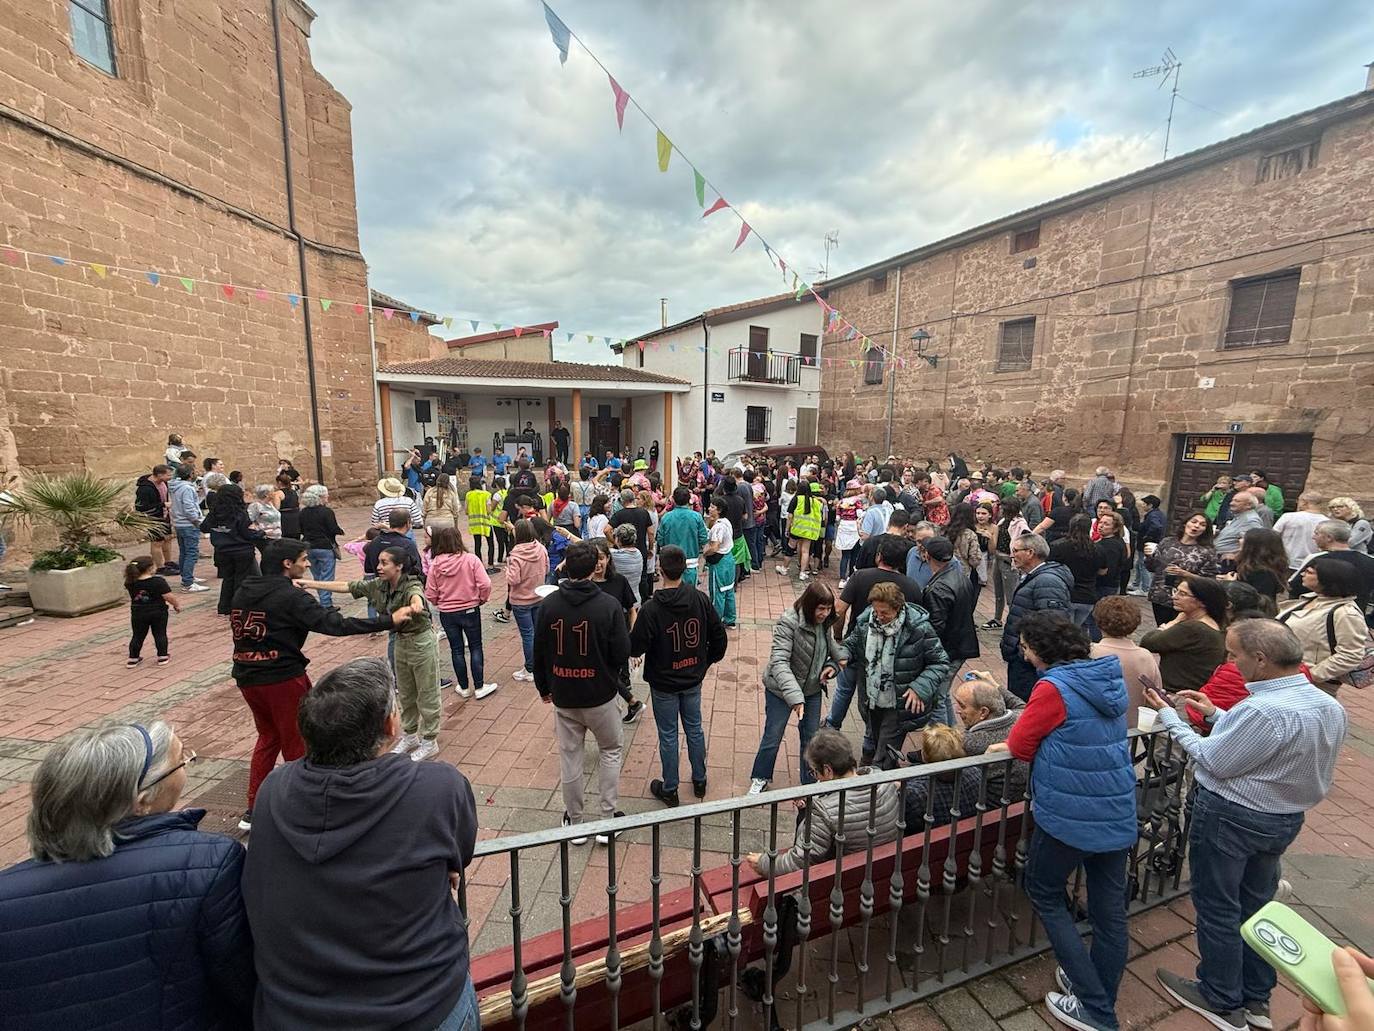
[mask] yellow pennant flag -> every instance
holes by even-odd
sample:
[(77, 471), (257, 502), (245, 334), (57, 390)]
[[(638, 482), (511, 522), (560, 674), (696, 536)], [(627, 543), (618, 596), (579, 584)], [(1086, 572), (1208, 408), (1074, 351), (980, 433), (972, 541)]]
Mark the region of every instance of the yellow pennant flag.
[(92, 263), (90, 267), (91, 267), (99, 278), (104, 279), (107, 274), (107, 268), (104, 264), (96, 263)]
[(667, 171), (673, 146), (671, 142), (660, 129), (657, 133), (657, 149), (658, 167), (661, 173)]

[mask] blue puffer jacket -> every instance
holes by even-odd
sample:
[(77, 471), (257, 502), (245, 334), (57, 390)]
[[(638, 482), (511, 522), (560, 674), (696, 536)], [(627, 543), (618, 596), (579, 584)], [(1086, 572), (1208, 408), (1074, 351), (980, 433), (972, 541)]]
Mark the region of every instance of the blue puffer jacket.
[(1019, 657), (1019, 624), (1025, 616), (1034, 611), (1056, 610), (1067, 613), (1071, 611), (1070, 594), (1073, 584), (1073, 573), (1063, 564), (1056, 562), (1044, 562), (1021, 579), (1012, 596), (1000, 643), (1000, 650), (1003, 660), (1009, 662)]
[(1116, 655), (1053, 666), (1038, 678), (1050, 682), (1059, 692), (1066, 708), (1066, 720), (1042, 739), (1032, 763), (1031, 780), (1035, 824), (1063, 843), (1088, 852), (1109, 852), (1130, 847), (1137, 839), (1135, 777), (1127, 742), (1126, 711), (1129, 703), (1121, 665)]
[(252, 943), (239, 886), (246, 850), (233, 839), (196, 830), (205, 810), (193, 809), (130, 819), (117, 826), (115, 851), (109, 857), (83, 862), (22, 862), (0, 873), (0, 1026), (27, 1031), (70, 1031), (92, 1028), (137, 1031), (190, 1031), (250, 1028), (255, 981)]

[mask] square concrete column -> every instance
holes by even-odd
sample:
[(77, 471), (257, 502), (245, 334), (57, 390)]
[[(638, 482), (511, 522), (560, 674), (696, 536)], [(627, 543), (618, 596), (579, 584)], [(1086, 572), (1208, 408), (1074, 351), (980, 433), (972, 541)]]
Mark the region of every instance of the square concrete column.
[[(673, 446), (673, 395), (665, 391), (663, 395), (663, 439), (660, 445), (660, 470), (675, 470)], [(675, 477), (664, 472), (664, 484), (669, 485), (675, 485)]]
[(582, 442), (582, 397), (580, 388), (573, 388), (571, 394), (571, 433), (570, 464), (574, 469), (580, 464), (582, 455), (584, 450)]

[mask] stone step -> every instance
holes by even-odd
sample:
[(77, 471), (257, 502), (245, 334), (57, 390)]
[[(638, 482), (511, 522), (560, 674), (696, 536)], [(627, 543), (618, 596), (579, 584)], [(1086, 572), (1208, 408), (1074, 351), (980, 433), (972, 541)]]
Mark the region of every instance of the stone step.
[(0, 608), (0, 629), (16, 626), (31, 620), (34, 615), (34, 610), (26, 606), (12, 605), (6, 605)]

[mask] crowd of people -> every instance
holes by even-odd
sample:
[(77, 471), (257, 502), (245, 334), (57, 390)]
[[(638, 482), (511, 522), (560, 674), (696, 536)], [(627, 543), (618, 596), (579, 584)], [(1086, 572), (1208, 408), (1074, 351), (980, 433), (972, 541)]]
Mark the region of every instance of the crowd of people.
[[(796, 579), (796, 600), (776, 621), (762, 676), (764, 719), (748, 792), (767, 792), (792, 721), (801, 783), (844, 781), (880, 768), (947, 764), (875, 792), (819, 795), (789, 851), (744, 857), (760, 873), (783, 873), (926, 825), (943, 823), (985, 785), (994, 800), (1033, 797), (1035, 825), (1023, 882), (1060, 963), (1047, 1008), (1065, 1026), (1112, 1031), (1125, 958), (1127, 857), (1137, 841), (1137, 778), (1126, 731), (1158, 724), (1194, 762), (1189, 845), (1201, 960), (1194, 979), (1161, 968), (1163, 990), (1220, 1029), (1269, 1031), (1274, 972), (1243, 944), (1239, 925), (1277, 890), (1283, 853), (1330, 786), (1348, 722), (1337, 691), (1374, 679), (1369, 613), (1374, 584), (1369, 525), (1353, 498), (1302, 493), (1294, 511), (1261, 469), (1222, 478), (1171, 528), (1155, 494), (1136, 496), (1105, 467), (1075, 487), (1059, 469), (1038, 480), (1025, 468), (887, 458), (692, 454), (660, 471), (657, 453), (566, 464), (568, 444), (555, 435), (555, 461), (416, 451), (397, 474), (380, 479), (366, 534), (346, 543), (323, 484), (304, 485), (288, 461), (250, 494), (217, 457), (202, 461), (174, 434), (164, 461), (138, 482), (138, 509), (150, 518), (149, 553), (128, 563), (132, 666), (151, 631), (159, 663), (169, 660), (168, 612), (207, 587), (194, 573), (208, 532), (233, 647), (233, 675), (257, 730), (242, 828), (253, 847), (196, 829), (203, 811), (176, 807), (195, 756), (162, 721), (81, 731), (51, 749), (33, 781), (29, 860), (0, 874), (0, 960), (21, 1027), (90, 1026), (120, 984), (126, 1027), (160, 1026), (170, 1005), (183, 1025), (476, 1027), (477, 1010), (456, 890), (477, 838), (478, 814), (467, 778), (438, 757), (446, 687), (475, 702), (499, 690), (484, 661), (482, 613), (517, 626), (522, 660), (513, 673), (549, 705), (567, 828), (618, 815), (625, 726), (652, 710), (661, 768), (648, 790), (665, 807), (681, 805), (680, 729), (694, 798), (709, 790), (703, 681), (730, 651), (739, 592), (776, 557), (775, 575)], [(312, 683), (303, 646), (309, 635), (387, 634), (386, 656), (348, 661)], [(1081, 940), (1065, 884), (1082, 868), (1093, 947)], [(596, 801), (588, 806), (583, 768), (588, 735), (597, 745)], [(987, 776), (950, 760), (1006, 752)], [(335, 596), (367, 600), (367, 617), (344, 617)], [(359, 578), (335, 579), (343, 549), (361, 562)], [(863, 729), (858, 749), (843, 731), (854, 703)], [(439, 642), (447, 641), (453, 678), (443, 676)], [(991, 618), (974, 614), (989, 581)], [(54, 931), (53, 914), (81, 932)], [(1002, 670), (983, 651), (995, 639)]]

